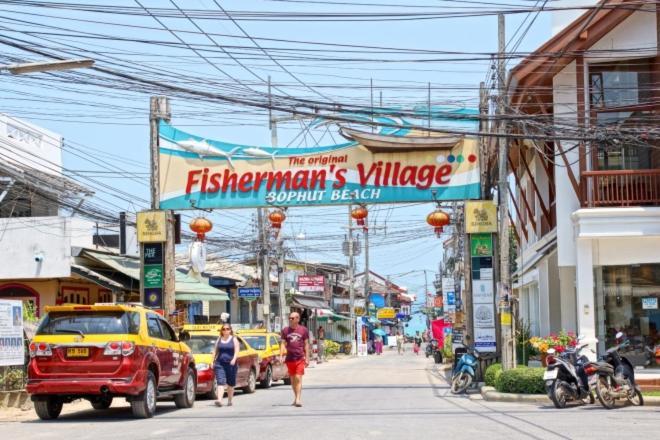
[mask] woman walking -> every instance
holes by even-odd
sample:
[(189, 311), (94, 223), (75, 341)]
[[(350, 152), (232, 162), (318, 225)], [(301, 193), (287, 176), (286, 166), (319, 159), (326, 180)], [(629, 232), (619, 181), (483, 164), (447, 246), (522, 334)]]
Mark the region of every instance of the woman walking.
[(380, 334), (376, 334), (374, 339), (375, 351), (377, 355), (381, 355), (383, 351), (383, 338)]
[(240, 350), (238, 340), (234, 337), (233, 330), (230, 324), (224, 323), (221, 328), (220, 335), (216, 343), (213, 356), (214, 362), (214, 369), (216, 380), (218, 387), (218, 396), (215, 405), (221, 408), (222, 404), (222, 399), (226, 390), (228, 398), (227, 406), (232, 406), (232, 402), (236, 383), (237, 369), (237, 357)]
[(413, 352), (417, 355), (419, 355), (420, 347), (421, 347), (422, 339), (420, 336), (419, 331), (417, 331), (415, 337), (414, 336)]
[(402, 355), (403, 353), (404, 336), (402, 335), (400, 331), (397, 331), (396, 337), (396, 341), (397, 349), (399, 355)]

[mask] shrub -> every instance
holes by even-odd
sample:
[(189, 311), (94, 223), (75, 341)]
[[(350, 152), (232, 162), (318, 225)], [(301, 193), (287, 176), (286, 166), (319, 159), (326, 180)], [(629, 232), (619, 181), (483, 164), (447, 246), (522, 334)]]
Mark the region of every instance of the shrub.
[(496, 363), (489, 366), (486, 370), (484, 376), (485, 385), (488, 386), (494, 387), (497, 379), (502, 372), (502, 366), (500, 363)]
[(453, 360), (453, 356), (454, 356), (452, 348), (452, 336), (447, 334), (444, 338), (443, 343), (443, 357), (446, 361), (450, 361)]
[(514, 369), (502, 371), (495, 379), (495, 387), (497, 391), (507, 393), (536, 394), (545, 394), (545, 384), (543, 378), (544, 368), (537, 368), (519, 367)]
[(325, 356), (326, 358), (335, 356), (339, 353), (340, 349), (340, 344), (334, 341), (330, 340), (325, 340), (324, 343), (324, 350)]

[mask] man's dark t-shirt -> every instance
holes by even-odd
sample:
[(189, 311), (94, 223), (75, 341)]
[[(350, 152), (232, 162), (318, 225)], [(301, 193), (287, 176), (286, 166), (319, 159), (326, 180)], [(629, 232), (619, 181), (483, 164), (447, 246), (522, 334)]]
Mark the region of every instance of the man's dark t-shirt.
[(299, 325), (294, 329), (288, 327), (284, 328), (281, 333), (281, 337), (285, 342), (287, 353), (285, 361), (290, 361), (305, 360), (305, 346), (306, 342), (309, 338), (309, 333), (306, 327)]

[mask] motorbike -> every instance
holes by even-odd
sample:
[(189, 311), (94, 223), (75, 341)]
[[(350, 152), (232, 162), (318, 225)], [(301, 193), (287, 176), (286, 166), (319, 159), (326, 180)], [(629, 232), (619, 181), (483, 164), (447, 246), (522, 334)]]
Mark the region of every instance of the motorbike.
[(601, 361), (588, 364), (586, 369), (588, 374), (593, 374), (596, 378), (594, 385), (598, 399), (603, 407), (607, 409), (614, 408), (617, 400), (625, 399), (635, 406), (642, 406), (644, 403), (640, 387), (636, 384), (634, 376), (634, 368), (628, 359), (620, 354), (620, 350), (630, 345), (630, 341), (623, 341), (623, 333), (619, 332), (615, 335), (617, 344), (607, 350)]
[(437, 351), (439, 345), (437, 340), (436, 339), (432, 339), (426, 344), (425, 351), (425, 355), (427, 358), (434, 355), (435, 351)]
[(557, 354), (555, 349), (550, 349), (546, 358), (547, 368), (543, 375), (548, 396), (551, 400), (556, 408), (565, 408), (569, 401), (579, 402), (588, 399), (591, 404), (595, 403), (595, 399), (590, 387), (589, 376), (586, 366), (590, 363), (587, 357), (581, 352), (588, 347), (589, 343), (585, 343), (576, 347)]
[(468, 349), (466, 353), (463, 354), (457, 362), (453, 372), (451, 386), (450, 390), (452, 394), (459, 394), (466, 391), (469, 386), (471, 385), (475, 378), (478, 362), (479, 353), (473, 349)]

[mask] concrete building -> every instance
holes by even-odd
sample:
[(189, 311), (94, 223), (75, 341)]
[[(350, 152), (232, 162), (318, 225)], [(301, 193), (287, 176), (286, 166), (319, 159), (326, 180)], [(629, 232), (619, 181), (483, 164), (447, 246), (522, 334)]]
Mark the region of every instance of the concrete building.
[[(513, 142), (509, 158), (514, 186), (512, 202), (516, 235), (520, 250), (514, 284), (519, 296), (520, 315), (530, 324), (533, 334), (543, 335), (563, 329), (599, 338), (598, 351), (602, 353), (617, 331), (624, 331), (633, 343), (630, 355), (636, 366), (655, 366), (655, 358), (650, 354), (659, 343), (660, 314), (660, 155), (657, 136), (658, 94), (657, 84), (660, 79), (658, 49), (660, 9), (654, 4), (645, 5), (625, 0), (607, 0), (599, 3), (602, 7), (587, 11), (568, 24), (561, 23), (553, 37), (512, 70), (510, 82), (510, 110), (522, 116), (514, 125), (527, 139)], [(559, 139), (551, 142), (543, 136), (552, 130)]]

